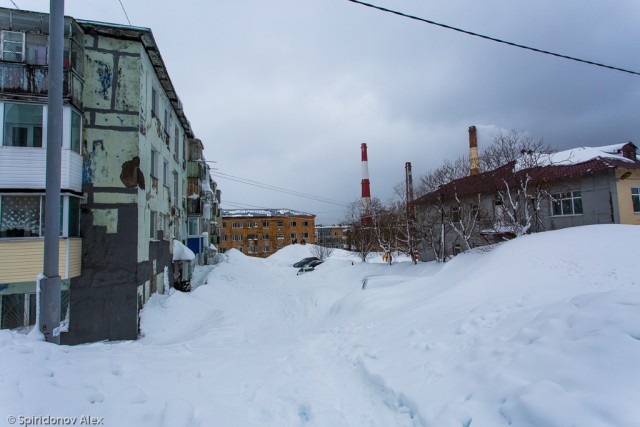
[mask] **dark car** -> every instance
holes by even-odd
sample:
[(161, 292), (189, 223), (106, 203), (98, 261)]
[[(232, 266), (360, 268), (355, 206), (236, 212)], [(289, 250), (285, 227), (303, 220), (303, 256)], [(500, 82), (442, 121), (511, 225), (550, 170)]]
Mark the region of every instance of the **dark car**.
[(305, 266), (314, 261), (320, 261), (320, 259), (316, 257), (308, 257), (296, 262), (293, 266), (293, 267), (298, 268)]

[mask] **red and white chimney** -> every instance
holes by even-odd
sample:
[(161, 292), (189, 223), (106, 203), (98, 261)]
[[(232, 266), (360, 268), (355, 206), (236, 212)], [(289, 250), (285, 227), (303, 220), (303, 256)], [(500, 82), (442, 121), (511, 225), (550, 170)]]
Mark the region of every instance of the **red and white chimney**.
[(368, 167), (367, 147), (366, 143), (362, 143), (361, 146), (362, 175), (362, 198), (364, 202), (368, 205), (370, 201), (370, 185)]

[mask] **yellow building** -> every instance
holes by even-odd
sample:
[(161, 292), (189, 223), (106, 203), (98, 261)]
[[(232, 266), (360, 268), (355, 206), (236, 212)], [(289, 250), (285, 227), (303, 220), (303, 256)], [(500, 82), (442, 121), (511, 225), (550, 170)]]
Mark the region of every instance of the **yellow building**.
[(266, 257), (287, 245), (313, 243), (315, 242), (314, 230), (315, 222), (315, 215), (287, 209), (260, 209), (252, 210), (239, 209), (235, 210), (222, 210), (222, 225), (219, 246), (220, 252), (223, 253), (233, 248), (251, 256)]

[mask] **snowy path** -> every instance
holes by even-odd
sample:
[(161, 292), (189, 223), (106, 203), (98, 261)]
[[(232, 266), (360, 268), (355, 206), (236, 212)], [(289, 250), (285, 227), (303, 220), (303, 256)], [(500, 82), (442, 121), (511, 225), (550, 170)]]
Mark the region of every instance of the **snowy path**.
[[(101, 343), (73, 347), (53, 346), (7, 331), (0, 331), (0, 427), (8, 416), (21, 416), (103, 417), (106, 426), (157, 427), (313, 426), (324, 427), (530, 427), (635, 427), (639, 426), (640, 376), (640, 290), (635, 257), (640, 227), (603, 226), (571, 229), (520, 238), (490, 252), (463, 255), (444, 265), (399, 263), (395, 265), (351, 263), (349, 258), (334, 257), (311, 273), (298, 276), (291, 263), (309, 254), (296, 244), (263, 261), (236, 253), (210, 271), (206, 284), (187, 294), (155, 295), (143, 310), (143, 338), (135, 342)], [(363, 291), (362, 278), (374, 278)]]

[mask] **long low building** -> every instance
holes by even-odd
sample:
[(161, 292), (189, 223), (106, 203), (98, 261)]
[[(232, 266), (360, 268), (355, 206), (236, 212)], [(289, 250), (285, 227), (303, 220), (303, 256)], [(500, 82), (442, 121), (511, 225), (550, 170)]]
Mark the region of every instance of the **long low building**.
[(288, 209), (236, 209), (232, 210), (222, 210), (222, 223), (219, 250), (223, 253), (231, 249), (236, 249), (250, 256), (267, 257), (288, 244), (303, 244), (315, 242), (314, 230), (315, 226), (315, 215)]

